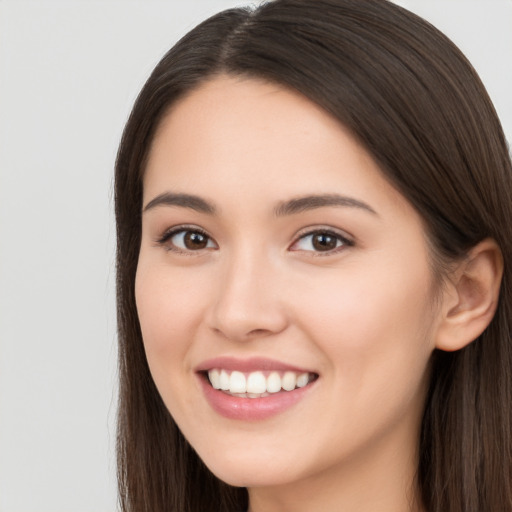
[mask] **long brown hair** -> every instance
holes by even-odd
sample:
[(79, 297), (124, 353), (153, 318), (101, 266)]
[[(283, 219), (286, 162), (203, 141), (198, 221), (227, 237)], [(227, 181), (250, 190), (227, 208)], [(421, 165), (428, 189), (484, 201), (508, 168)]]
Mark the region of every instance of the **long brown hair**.
[(484, 238), (493, 237), (504, 255), (505, 267), (497, 312), (487, 331), (464, 349), (451, 353), (436, 351), (432, 357), (432, 376), (422, 425), (418, 482), (428, 512), (457, 512), (512, 511), (511, 469), (512, 403), (512, 168), (506, 140), (492, 104), (475, 71), (454, 44), (424, 20), (385, 0), (274, 0), (255, 9), (231, 9), (210, 18), (191, 31), (168, 52), (154, 70), (137, 99), (123, 135), (116, 165), (117, 273), (120, 385), (118, 428), (118, 474), (122, 512), (194, 512), (241, 511), (247, 508), (247, 490), (228, 486), (212, 475), (183, 437), (163, 403), (152, 380), (145, 357), (134, 297), (134, 284), (141, 233), (142, 179), (145, 163), (155, 129), (170, 106), (201, 83), (220, 73), (262, 78), (298, 91), (331, 113), (359, 139), (380, 166), (384, 174), (422, 215), (432, 248), (432, 268), (442, 277), (443, 263), (460, 257)]

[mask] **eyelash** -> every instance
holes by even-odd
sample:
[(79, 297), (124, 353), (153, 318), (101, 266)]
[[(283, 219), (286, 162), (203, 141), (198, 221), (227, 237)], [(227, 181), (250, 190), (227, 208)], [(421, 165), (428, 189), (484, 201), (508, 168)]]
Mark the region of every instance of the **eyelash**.
[(168, 251), (191, 256), (198, 255), (194, 253), (200, 253), (201, 250), (184, 249), (176, 246), (175, 244), (168, 244), (169, 241), (175, 236), (181, 233), (192, 233), (201, 235), (205, 237), (208, 241), (208, 242), (213, 240), (206, 231), (196, 226), (185, 226), (181, 225), (170, 229), (165, 232), (156, 242), (157, 244), (165, 247)]
[[(299, 234), (295, 242), (290, 246), (292, 247), (309, 237), (312, 237), (316, 235), (325, 235), (336, 239), (336, 243), (341, 242), (335, 248), (324, 251), (305, 250), (304, 252), (312, 253), (316, 257), (324, 257), (336, 254), (347, 248), (355, 245), (355, 242), (346, 235), (330, 228), (324, 228), (319, 227), (305, 231)], [(300, 249), (290, 249), (296, 251), (300, 251)]]
[[(336, 254), (348, 247), (354, 246), (355, 242), (346, 236), (330, 228), (323, 228), (319, 228), (311, 229), (298, 235), (296, 239), (291, 245), (289, 250), (296, 252), (301, 251), (301, 249), (292, 249), (295, 245), (309, 237), (316, 235), (324, 235), (336, 238), (336, 245), (340, 241), (340, 245), (325, 251), (303, 250), (303, 252), (311, 253), (316, 257), (321, 257)], [(174, 244), (167, 244), (173, 237), (181, 233), (199, 234), (207, 239), (207, 243), (213, 242), (213, 238), (209, 236), (207, 232), (196, 226), (177, 226), (166, 231), (156, 242), (158, 245), (163, 246), (169, 251), (190, 256), (198, 255), (204, 250), (213, 249), (209, 246), (202, 249), (195, 250), (191, 249), (185, 249), (178, 247)]]

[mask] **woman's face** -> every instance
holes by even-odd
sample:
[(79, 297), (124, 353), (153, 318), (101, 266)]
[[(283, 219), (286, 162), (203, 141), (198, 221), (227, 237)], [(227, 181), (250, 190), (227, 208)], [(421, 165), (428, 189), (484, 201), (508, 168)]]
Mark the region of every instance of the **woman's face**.
[(350, 477), (376, 464), (383, 468), (413, 467), (431, 355), (434, 346), (438, 313), (433, 305), (435, 293), (425, 234), (418, 213), (384, 178), (372, 158), (337, 121), (307, 99), (279, 86), (250, 79), (218, 77), (202, 85), (175, 105), (161, 123), (153, 142), (144, 179), (142, 239), (136, 281), (136, 300), (148, 362), (159, 393), (184, 435), (215, 475), (233, 485), (253, 487), (282, 485), (332, 475)]

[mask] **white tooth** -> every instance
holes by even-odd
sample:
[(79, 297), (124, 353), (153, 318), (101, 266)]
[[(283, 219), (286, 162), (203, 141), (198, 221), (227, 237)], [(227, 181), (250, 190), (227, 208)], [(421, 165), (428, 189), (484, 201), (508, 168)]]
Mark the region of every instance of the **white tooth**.
[(214, 389), (220, 389), (220, 375), (218, 370), (217, 369), (213, 369), (209, 371), (208, 372), (208, 376), (211, 384)]
[(291, 391), (291, 390), (295, 389), (297, 381), (296, 373), (292, 372), (286, 372), (283, 377), (282, 382), (282, 388), (287, 391)]
[(247, 396), (249, 398), (260, 398), (262, 395), (259, 393), (249, 393), (248, 391)]
[(280, 391), (281, 389), (281, 378), (278, 372), (271, 372), (267, 378), (266, 390), (270, 393), (276, 393)]
[(219, 381), (220, 389), (224, 391), (228, 391), (230, 388), (230, 379), (229, 375), (225, 370), (221, 370), (219, 378)]
[(253, 372), (248, 375), (247, 381), (247, 393), (260, 394), (265, 392), (267, 388), (265, 376), (262, 372)]
[(247, 389), (246, 388), (246, 379), (243, 373), (237, 371), (233, 371), (230, 376), (229, 383), (229, 391), (232, 393), (246, 393)]
[(301, 373), (297, 378), (297, 387), (301, 388), (307, 385), (309, 381), (309, 374), (307, 373)]

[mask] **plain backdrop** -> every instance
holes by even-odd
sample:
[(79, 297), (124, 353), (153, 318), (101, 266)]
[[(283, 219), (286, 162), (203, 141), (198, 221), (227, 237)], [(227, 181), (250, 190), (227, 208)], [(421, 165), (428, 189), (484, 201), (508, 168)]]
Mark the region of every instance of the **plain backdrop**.
[[(134, 99), (155, 63), (174, 42), (201, 20), (219, 10), (246, 2), (232, 0), (40, 1), (0, 0), (0, 512), (112, 512), (116, 510), (115, 467), (116, 351), (114, 240), (112, 181), (114, 158), (122, 129)], [(414, 0), (398, 2), (433, 22), (461, 47), (482, 77), (497, 108), (510, 141), (512, 132), (512, 0)]]

